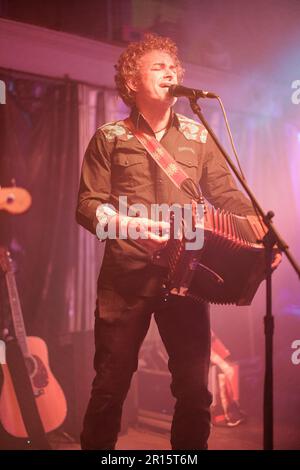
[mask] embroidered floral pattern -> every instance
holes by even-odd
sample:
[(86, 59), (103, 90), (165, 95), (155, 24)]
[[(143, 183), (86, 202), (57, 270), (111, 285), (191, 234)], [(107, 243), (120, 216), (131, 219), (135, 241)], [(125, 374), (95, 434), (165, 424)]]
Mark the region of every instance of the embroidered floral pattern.
[(100, 127), (100, 128), (105, 135), (105, 136), (109, 141), (113, 141), (116, 137), (122, 140), (127, 140), (132, 139), (133, 135), (129, 129), (123, 125), (123, 121), (116, 121), (118, 122), (114, 122), (106, 124)]
[(208, 131), (202, 126), (196, 122), (182, 115), (178, 114), (177, 115), (180, 125), (180, 129), (183, 134), (186, 138), (186, 139), (191, 140), (199, 141), (206, 144), (207, 138)]
[(170, 163), (167, 168), (166, 170), (168, 175), (171, 176), (172, 176), (177, 172), (177, 168), (176, 164), (172, 163)]

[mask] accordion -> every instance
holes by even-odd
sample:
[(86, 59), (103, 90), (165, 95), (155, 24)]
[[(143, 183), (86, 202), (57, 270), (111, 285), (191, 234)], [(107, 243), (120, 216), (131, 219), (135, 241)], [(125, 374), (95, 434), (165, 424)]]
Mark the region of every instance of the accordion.
[(155, 264), (165, 267), (165, 279), (163, 287), (165, 292), (182, 296), (188, 296), (199, 302), (207, 301), (211, 303), (220, 304), (250, 305), (253, 298), (260, 284), (265, 277), (265, 250), (261, 240), (266, 233), (265, 225), (255, 216), (240, 216), (212, 208), (205, 208), (203, 219), (204, 240), (203, 247), (197, 250), (186, 250), (184, 236), (180, 239), (171, 238), (163, 249), (156, 253), (152, 259)]

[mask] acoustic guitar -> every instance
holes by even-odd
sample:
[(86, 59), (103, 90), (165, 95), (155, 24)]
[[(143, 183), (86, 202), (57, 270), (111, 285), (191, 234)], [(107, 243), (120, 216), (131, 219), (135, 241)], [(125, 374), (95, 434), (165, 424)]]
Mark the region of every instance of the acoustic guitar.
[[(67, 411), (67, 406), (64, 394), (59, 384), (51, 371), (49, 366), (48, 351), (46, 343), (40, 337), (27, 337), (11, 259), (9, 253), (4, 247), (0, 247), (0, 267), (4, 273), (6, 282), (16, 338), (23, 355), (31, 385), (32, 391), (45, 433), (51, 432), (56, 429), (64, 422)], [(3, 376), (3, 385), (0, 397), (0, 420), (5, 431), (13, 436), (23, 438), (28, 438), (28, 433), (22, 417), (20, 408), (14, 388), (12, 377), (7, 364), (2, 364)]]

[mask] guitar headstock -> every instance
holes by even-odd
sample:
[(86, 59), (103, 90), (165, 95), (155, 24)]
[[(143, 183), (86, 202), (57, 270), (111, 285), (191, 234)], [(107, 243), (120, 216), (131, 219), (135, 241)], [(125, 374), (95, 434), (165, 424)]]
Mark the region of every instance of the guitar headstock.
[(15, 187), (0, 187), (0, 210), (2, 209), (7, 211), (13, 214), (19, 214), (25, 212), (31, 205), (32, 200), (31, 196), (27, 190), (23, 188)]
[(8, 272), (13, 272), (13, 263), (11, 258), (10, 253), (4, 246), (0, 246), (0, 267), (4, 274), (5, 274)]

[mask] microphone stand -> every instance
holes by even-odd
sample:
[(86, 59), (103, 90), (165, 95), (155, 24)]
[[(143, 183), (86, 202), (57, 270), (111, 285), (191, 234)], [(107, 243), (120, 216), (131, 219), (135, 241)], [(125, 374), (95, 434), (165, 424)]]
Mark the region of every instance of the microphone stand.
[(219, 142), (215, 134), (205, 119), (197, 102), (195, 97), (189, 99), (192, 110), (198, 117), (223, 155), (229, 166), (248, 195), (255, 209), (262, 219), (268, 230), (262, 241), (265, 248), (266, 272), (266, 313), (264, 319), (265, 349), (265, 367), (264, 390), (263, 450), (273, 450), (273, 344), (274, 318), (272, 314), (272, 258), (273, 248), (275, 244), (283, 252), (284, 252), (290, 263), (300, 278), (300, 268), (292, 256), (286, 243), (281, 237), (271, 221), (275, 214), (270, 210), (266, 215), (247, 184), (224, 149)]

